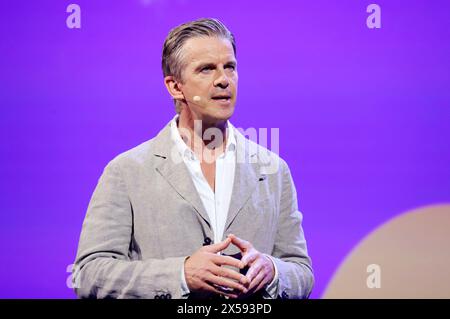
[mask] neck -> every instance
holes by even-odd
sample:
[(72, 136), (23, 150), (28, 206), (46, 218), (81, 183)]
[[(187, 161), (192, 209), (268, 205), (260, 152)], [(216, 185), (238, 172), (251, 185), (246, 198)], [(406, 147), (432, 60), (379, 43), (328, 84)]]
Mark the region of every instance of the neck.
[(218, 149), (223, 150), (226, 143), (227, 136), (226, 131), (228, 125), (226, 120), (208, 121), (204, 119), (200, 119), (184, 108), (183, 108), (179, 115), (177, 124), (180, 134), (185, 141), (187, 136), (189, 142), (187, 144), (194, 152), (201, 151), (205, 148), (212, 150), (216, 150)]

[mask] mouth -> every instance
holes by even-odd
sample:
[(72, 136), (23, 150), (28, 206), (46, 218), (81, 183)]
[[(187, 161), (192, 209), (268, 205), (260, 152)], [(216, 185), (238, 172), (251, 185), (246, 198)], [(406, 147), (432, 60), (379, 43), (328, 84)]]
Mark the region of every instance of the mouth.
[(231, 95), (222, 94), (220, 95), (216, 95), (211, 97), (212, 100), (220, 101), (222, 102), (226, 102), (230, 100), (231, 99)]

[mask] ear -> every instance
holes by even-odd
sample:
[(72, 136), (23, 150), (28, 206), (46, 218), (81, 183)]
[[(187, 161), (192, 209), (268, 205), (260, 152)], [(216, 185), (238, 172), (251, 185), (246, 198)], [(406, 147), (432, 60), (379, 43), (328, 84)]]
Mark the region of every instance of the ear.
[(184, 96), (180, 86), (181, 86), (180, 82), (177, 81), (174, 77), (175, 76), (166, 76), (164, 79), (164, 83), (169, 93), (175, 101), (176, 100), (184, 100)]

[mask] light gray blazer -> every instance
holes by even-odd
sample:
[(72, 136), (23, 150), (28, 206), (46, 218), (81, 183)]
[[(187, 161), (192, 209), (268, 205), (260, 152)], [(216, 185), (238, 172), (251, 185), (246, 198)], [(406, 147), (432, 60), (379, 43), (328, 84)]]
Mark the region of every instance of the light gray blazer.
[[(185, 164), (174, 155), (174, 144), (170, 135), (170, 126), (166, 125), (156, 137), (116, 157), (105, 168), (91, 199), (83, 225), (73, 275), (75, 290), (79, 298), (182, 298), (181, 283), (181, 273), (185, 258), (214, 238), (207, 214)], [(298, 211), (296, 191), (287, 164), (275, 154), (245, 138), (239, 131), (235, 129), (237, 163), (231, 201), (224, 233), (224, 238), (231, 233), (252, 243), (257, 250), (273, 256), (279, 273), (278, 298), (305, 298), (309, 296), (314, 282), (312, 268), (301, 224), (303, 215)], [(238, 252), (236, 246), (231, 246), (223, 253), (230, 254)]]

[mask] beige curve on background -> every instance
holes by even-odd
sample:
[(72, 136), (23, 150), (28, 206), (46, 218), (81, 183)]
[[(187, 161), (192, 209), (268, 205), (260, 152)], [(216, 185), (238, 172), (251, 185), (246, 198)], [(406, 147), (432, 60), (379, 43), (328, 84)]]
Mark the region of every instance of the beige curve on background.
[[(383, 224), (372, 232), (358, 244), (344, 260), (330, 281), (322, 297), (326, 299), (347, 298), (389, 299), (394, 298), (406, 299), (413, 298), (450, 298), (450, 204), (441, 204), (418, 208), (396, 217)], [(379, 266), (379, 288), (367, 283), (367, 279), (374, 272), (368, 272), (367, 267), (374, 264)]]

